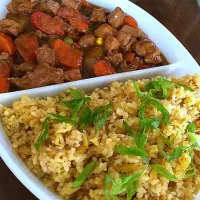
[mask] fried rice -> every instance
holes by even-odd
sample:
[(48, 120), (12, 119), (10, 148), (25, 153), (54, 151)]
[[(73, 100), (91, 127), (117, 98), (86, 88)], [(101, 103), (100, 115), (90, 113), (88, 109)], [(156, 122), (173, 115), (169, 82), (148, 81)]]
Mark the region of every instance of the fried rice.
[[(200, 84), (200, 77), (197, 75), (178, 78), (168, 77), (169, 81), (184, 84), (193, 88), (196, 92), (192, 92), (183, 87), (173, 87), (169, 89), (169, 98), (159, 100), (168, 111), (170, 124), (166, 125), (162, 124), (159, 128), (150, 130), (147, 143), (145, 149), (148, 153), (148, 159), (149, 163), (162, 165), (165, 169), (178, 178), (177, 182), (171, 181), (152, 169), (150, 164), (143, 162), (142, 158), (138, 156), (117, 154), (113, 149), (118, 146), (123, 146), (134, 147), (136, 144), (132, 136), (128, 134), (123, 125), (124, 119), (133, 130), (137, 129), (139, 120), (138, 113), (141, 104), (141, 100), (137, 95), (132, 79), (124, 83), (118, 82), (114, 82), (107, 87), (102, 88), (98, 88), (91, 92), (84, 95), (93, 99), (85, 103), (92, 109), (112, 103), (113, 109), (106, 122), (96, 135), (95, 130), (95, 126), (91, 125), (84, 128), (68, 123), (51, 123), (47, 138), (38, 150), (34, 146), (40, 136), (42, 129), (42, 124), (49, 113), (56, 113), (61, 115), (70, 116), (70, 109), (62, 104), (58, 103), (61, 99), (70, 100), (72, 97), (68, 90), (57, 96), (42, 98), (31, 98), (25, 95), (20, 100), (13, 103), (12, 107), (5, 106), (1, 109), (0, 114), (4, 129), (10, 140), (15, 151), (31, 171), (50, 189), (64, 199), (69, 199), (74, 196), (79, 200), (90, 200), (88, 199), (100, 200), (104, 199), (105, 191), (104, 180), (107, 173), (115, 180), (119, 179), (121, 174), (130, 175), (141, 171), (143, 172), (139, 180), (139, 186), (133, 200), (192, 200), (198, 192), (200, 188), (200, 151), (194, 149), (194, 155), (192, 158), (189, 151), (185, 151), (176, 159), (169, 162), (162, 155), (159, 150), (159, 145), (164, 142), (163, 137), (173, 142), (171, 147), (166, 147), (168, 152), (172, 152), (174, 148), (181, 146), (190, 146), (190, 141), (186, 132), (186, 128), (190, 122), (194, 122), (197, 127), (196, 134), (200, 134), (200, 95), (198, 91)], [(71, 187), (72, 182), (80, 175), (86, 165), (94, 160), (98, 160), (98, 164), (91, 174), (80, 187)], [(147, 105), (146, 110), (145, 117), (149, 118), (162, 116), (159, 110), (151, 105)], [(195, 175), (184, 180), (185, 171), (193, 162), (196, 169)], [(136, 81), (142, 91), (149, 79)], [(118, 195), (117, 198), (121, 200), (126, 199), (126, 195)]]

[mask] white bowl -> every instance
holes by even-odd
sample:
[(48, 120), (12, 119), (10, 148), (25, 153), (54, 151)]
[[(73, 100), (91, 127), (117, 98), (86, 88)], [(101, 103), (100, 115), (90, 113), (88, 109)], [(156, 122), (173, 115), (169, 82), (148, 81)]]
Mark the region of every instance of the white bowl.
[[(13, 101), (19, 100), (22, 95), (26, 94), (32, 97), (55, 95), (69, 87), (74, 87), (85, 90), (91, 90), (95, 88), (104, 86), (114, 81), (123, 81), (130, 79), (150, 78), (158, 75), (165, 76), (174, 76), (178, 77), (190, 74), (200, 73), (200, 69), (197, 63), (179, 41), (162, 25), (154, 18), (142, 9), (127, 0), (109, 0), (98, 0), (98, 5), (102, 6), (111, 10), (118, 6), (122, 8), (126, 13), (135, 17), (138, 22), (140, 27), (159, 48), (167, 58), (171, 64), (170, 65), (149, 69), (119, 74), (73, 82), (33, 89), (3, 94), (0, 95), (0, 104), (11, 106)], [(38, 198), (42, 200), (56, 200), (60, 198), (57, 195), (51, 192), (38, 178), (34, 176), (16, 154), (13, 150), (9, 140), (3, 130), (1, 122), (0, 125), (0, 155), (6, 164), (19, 180)], [(0, 20), (7, 13), (5, 6), (11, 0), (1, 0), (0, 7)], [(88, 0), (92, 3), (97, 4), (97, 0)], [(200, 200), (200, 195), (195, 198)]]

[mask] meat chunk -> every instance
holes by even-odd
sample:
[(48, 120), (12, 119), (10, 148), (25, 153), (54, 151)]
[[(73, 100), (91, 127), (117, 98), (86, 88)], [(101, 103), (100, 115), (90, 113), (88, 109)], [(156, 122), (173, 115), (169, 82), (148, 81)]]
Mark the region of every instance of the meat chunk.
[(79, 32), (76, 28), (71, 25), (67, 23), (63, 22), (63, 29), (66, 34), (66, 36), (70, 38), (77, 39), (79, 38)]
[(106, 38), (107, 35), (112, 35), (113, 33), (113, 28), (109, 25), (105, 23), (105, 24), (100, 25), (95, 31), (95, 36), (102, 38)]
[(13, 62), (13, 60), (11, 56), (7, 53), (4, 52), (0, 54), (0, 66), (11, 66)]
[(60, 7), (59, 3), (55, 1), (51, 0), (42, 0), (44, 1), (40, 1), (37, 3), (37, 7), (40, 11), (49, 13), (50, 14), (56, 15), (57, 11)]
[(12, 35), (16, 37), (21, 33), (23, 32), (23, 25), (16, 21), (8, 19), (2, 19), (4, 20), (0, 20), (0, 32), (6, 33)]
[(141, 29), (132, 27), (128, 25), (125, 25), (119, 30), (122, 31), (135, 37), (136, 38), (140, 39), (141, 38), (148, 38), (148, 37)]
[(12, 77), (20, 77), (24, 76), (27, 72), (31, 72), (34, 71), (35, 67), (36, 69), (36, 65), (33, 63), (29, 62), (25, 62), (19, 65), (12, 65), (12, 69), (11, 71)]
[(114, 36), (110, 35), (108, 35), (105, 40), (105, 50), (108, 51), (117, 50), (119, 48), (120, 44), (120, 43)]
[(12, 2), (10, 2), (7, 6), (8, 11), (13, 14), (23, 14), (21, 15), (27, 14), (31, 14), (33, 11), (34, 7), (36, 4), (36, 0), (12, 0)]
[(157, 48), (155, 44), (151, 41), (147, 39), (143, 40), (142, 40), (138, 42), (134, 45), (134, 49), (135, 51), (139, 56), (144, 57), (152, 53), (156, 50), (157, 50)]
[(144, 60), (146, 62), (144, 63), (150, 64), (154, 64), (152, 65), (157, 64), (158, 64), (162, 62), (161, 54), (159, 50), (156, 50), (156, 51), (146, 56)]
[(18, 51), (23, 60), (26, 62), (31, 61), (29, 62), (34, 62), (36, 59), (35, 51), (39, 48), (39, 44), (35, 35), (36, 34), (30, 33), (31, 34), (27, 33), (26, 34), (22, 34), (14, 41)]
[(142, 40), (134, 45), (134, 47), (133, 47), (135, 51), (139, 56), (144, 57), (146, 58), (144, 59), (147, 64), (157, 64), (161, 62), (162, 62), (161, 55), (161, 53), (153, 42), (147, 39), (143, 40)]
[(58, 17), (52, 18), (51, 16), (39, 11), (37, 11), (33, 13), (30, 20), (33, 27), (41, 31), (50, 35), (56, 35), (63, 36), (64, 34), (64, 32), (62, 26), (62, 22)]
[(123, 62), (123, 55), (120, 53), (114, 53), (113, 55), (113, 53), (109, 55), (108, 56), (107, 58), (111, 64), (112, 65), (116, 67), (117, 66)]
[(105, 10), (101, 8), (99, 9), (93, 9), (91, 20), (91, 21), (96, 22), (101, 22), (105, 23), (106, 21), (106, 17)]
[(132, 63), (128, 65), (125, 60), (121, 63), (119, 70), (121, 72), (125, 72), (134, 71), (141, 68), (139, 67), (143, 65), (143, 60), (141, 58), (137, 57), (136, 57)]
[(13, 60), (11, 56), (7, 53), (4, 53), (4, 52), (0, 54), (0, 77), (8, 78), (10, 76), (11, 66), (13, 62)]
[(50, 67), (49, 65), (45, 64), (43, 65), (37, 66), (33, 72), (28, 72), (21, 78), (12, 78), (11, 77), (10, 82), (16, 86), (21, 89), (25, 89), (36, 88), (49, 85), (55, 84), (62, 83), (64, 79), (64, 74), (62, 69)]
[(35, 53), (36, 54), (36, 58), (38, 62), (40, 65), (44, 64), (44, 63), (49, 65), (49, 66), (53, 67), (57, 66), (57, 65), (59, 61), (58, 55), (54, 49), (49, 48), (49, 46), (47, 45), (43, 45), (43, 46), (37, 49)]
[(62, 0), (62, 4), (66, 6), (71, 8), (78, 9), (81, 7), (81, 0)]
[(65, 81), (71, 82), (69, 81), (74, 81), (81, 80), (82, 79), (82, 75), (81, 74), (80, 69), (69, 69), (71, 70), (64, 71), (64, 75), (65, 79), (64, 77)]
[(29, 25), (30, 21), (30, 17), (27, 15), (19, 15), (8, 13), (7, 12), (6, 19), (8, 19), (13, 20), (20, 23), (21, 24), (23, 28), (25, 28)]
[(94, 46), (96, 42), (96, 39), (94, 35), (90, 33), (88, 34), (87, 34), (81, 37), (79, 41), (79, 45), (82, 47), (86, 48), (89, 47)]
[(122, 31), (119, 31), (117, 35), (117, 38), (120, 43), (120, 46), (125, 52), (133, 50), (132, 49), (132, 45), (137, 42), (137, 39), (130, 34), (127, 33)]
[(117, 7), (114, 11), (109, 14), (108, 18), (108, 22), (112, 27), (117, 28), (121, 27), (123, 24), (124, 19), (125, 15), (121, 8)]

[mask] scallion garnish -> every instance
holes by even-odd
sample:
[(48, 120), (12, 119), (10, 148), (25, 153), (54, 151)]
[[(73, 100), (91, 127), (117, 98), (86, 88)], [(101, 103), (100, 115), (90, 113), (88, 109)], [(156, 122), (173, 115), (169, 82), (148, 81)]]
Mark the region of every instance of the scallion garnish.
[(143, 173), (138, 173), (128, 176), (126, 176), (122, 174), (119, 180), (114, 180), (109, 176), (111, 175), (106, 175), (105, 178), (104, 187), (105, 185), (105, 200), (109, 200), (110, 198), (115, 199), (116, 199), (116, 196), (119, 195), (126, 194), (127, 196), (127, 200), (131, 200), (135, 193), (136, 193), (139, 186), (139, 179), (142, 174)]
[(152, 170), (156, 172), (167, 179), (171, 181), (176, 182), (178, 181), (178, 178), (177, 178), (165, 169), (162, 165), (156, 164), (152, 164), (150, 165), (152, 169)]
[(194, 133), (195, 133), (197, 128), (196, 124), (192, 122), (193, 123), (189, 123), (186, 128), (186, 132), (189, 133), (187, 132)]
[(92, 162), (86, 165), (86, 166), (78, 177), (71, 185), (71, 187), (78, 187), (84, 183), (84, 182), (92, 172), (95, 168), (97, 166), (98, 162), (97, 160), (96, 160)]
[(46, 122), (48, 122), (50, 118), (48, 116), (43, 123), (42, 128), (42, 132), (36, 143), (34, 145), (37, 150), (38, 150), (43, 143), (44, 143), (48, 135), (49, 128), (49, 124)]

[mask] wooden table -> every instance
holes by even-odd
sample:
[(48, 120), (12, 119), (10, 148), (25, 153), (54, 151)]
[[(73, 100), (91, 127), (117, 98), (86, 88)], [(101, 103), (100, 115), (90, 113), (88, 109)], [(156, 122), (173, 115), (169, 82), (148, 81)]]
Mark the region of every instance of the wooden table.
[[(170, 30), (184, 45), (190, 52), (198, 62), (200, 65), (200, 9), (197, 5), (195, 0), (134, 0), (138, 5), (147, 11), (156, 18)], [(0, 158), (0, 199), (3, 200), (36, 200), (36, 198), (20, 183), (5, 165)]]

